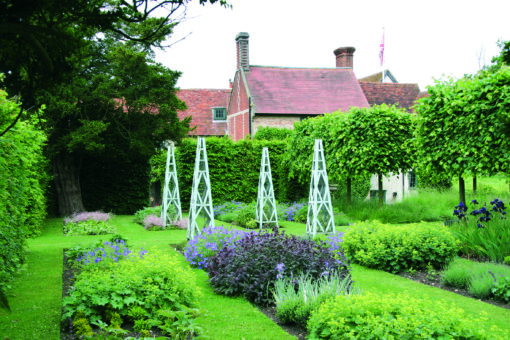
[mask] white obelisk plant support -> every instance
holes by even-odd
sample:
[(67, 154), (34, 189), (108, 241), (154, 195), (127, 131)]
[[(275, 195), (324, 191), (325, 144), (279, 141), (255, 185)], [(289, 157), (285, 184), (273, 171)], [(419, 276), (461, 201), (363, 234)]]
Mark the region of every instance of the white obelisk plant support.
[[(177, 220), (182, 219), (182, 215), (181, 206), (177, 176), (173, 142), (167, 142), (167, 155), (165, 177), (162, 205), (161, 217), (163, 221), (163, 228)], [(168, 211), (168, 210), (171, 205), (175, 208), (175, 213), (171, 216)]]
[(318, 233), (335, 233), (335, 228), (329, 186), (323, 149), (322, 139), (316, 139), (315, 141), (310, 188), (308, 208), (306, 232), (314, 237)]
[(256, 220), (261, 231), (264, 224), (269, 224), (278, 227), (278, 223), (277, 212), (272, 181), (270, 162), (268, 148), (264, 147), (263, 149), (261, 163), (256, 210)]
[[(197, 143), (196, 156), (192, 189), (189, 214), (189, 218), (187, 230), (187, 239), (190, 240), (194, 238), (200, 232), (203, 227), (210, 226), (214, 226), (214, 213), (212, 203), (211, 189), (208, 166), (205, 139), (203, 137), (199, 137)], [(198, 218), (203, 218), (200, 228)]]

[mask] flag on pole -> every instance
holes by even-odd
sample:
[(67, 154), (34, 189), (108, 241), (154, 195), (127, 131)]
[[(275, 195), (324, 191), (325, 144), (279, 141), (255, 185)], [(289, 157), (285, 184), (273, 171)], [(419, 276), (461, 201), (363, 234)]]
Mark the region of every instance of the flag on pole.
[(385, 40), (384, 33), (384, 28), (383, 30), (383, 34), (382, 39), (380, 45), (380, 50), (379, 55), (380, 61), (380, 65), (383, 66), (384, 58), (384, 38)]

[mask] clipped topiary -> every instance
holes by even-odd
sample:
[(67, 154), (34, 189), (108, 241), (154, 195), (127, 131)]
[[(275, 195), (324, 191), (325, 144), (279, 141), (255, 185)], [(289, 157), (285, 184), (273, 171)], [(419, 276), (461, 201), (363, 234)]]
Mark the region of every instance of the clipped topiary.
[(229, 247), (224, 247), (210, 259), (207, 269), (210, 277), (210, 281), (216, 292), (227, 295), (244, 295), (248, 300), (258, 304), (266, 305), (273, 303), (272, 293), (275, 281), (279, 278), (288, 277), (296, 277), (301, 274), (306, 274), (312, 278), (316, 279), (333, 271), (338, 272), (341, 278), (350, 277), (350, 271), (349, 264), (341, 252), (338, 254), (330, 252), (329, 248), (322, 242), (318, 243), (308, 239), (299, 239), (294, 236), (288, 236), (274, 228), (272, 233), (250, 233)]
[(394, 273), (406, 271), (413, 269), (418, 270), (431, 266), (436, 269), (441, 269), (451, 261), (457, 253), (458, 243), (447, 227), (439, 225), (410, 224), (405, 226), (391, 225), (384, 225), (376, 221), (372, 221), (368, 223), (361, 223), (351, 226), (344, 236), (343, 247), (346, 256), (353, 262), (371, 268), (379, 269)]

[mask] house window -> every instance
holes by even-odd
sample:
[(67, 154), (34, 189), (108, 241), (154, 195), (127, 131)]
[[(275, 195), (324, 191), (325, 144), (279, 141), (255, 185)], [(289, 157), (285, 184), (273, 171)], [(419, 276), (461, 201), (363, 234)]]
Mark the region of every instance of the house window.
[[(373, 200), (378, 200), (379, 196), (379, 191), (377, 190), (370, 190), (370, 199)], [(386, 202), (386, 190), (382, 190), (383, 192), (383, 202)]]
[(226, 121), (226, 108), (224, 107), (215, 107), (217, 108), (213, 108), (213, 121)]
[(417, 177), (415, 173), (413, 172), (408, 172), (409, 188), (410, 189), (416, 189), (417, 187)]

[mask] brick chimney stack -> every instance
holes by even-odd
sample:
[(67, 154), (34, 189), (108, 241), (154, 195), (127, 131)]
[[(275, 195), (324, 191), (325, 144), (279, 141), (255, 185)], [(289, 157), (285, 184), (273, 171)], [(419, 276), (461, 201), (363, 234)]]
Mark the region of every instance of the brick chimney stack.
[(246, 32), (240, 32), (235, 39), (236, 43), (237, 57), (237, 70), (242, 68), (245, 72), (249, 72), (249, 34)]
[(353, 55), (355, 51), (355, 47), (341, 47), (333, 51), (336, 57), (336, 67), (339, 68), (353, 68)]

